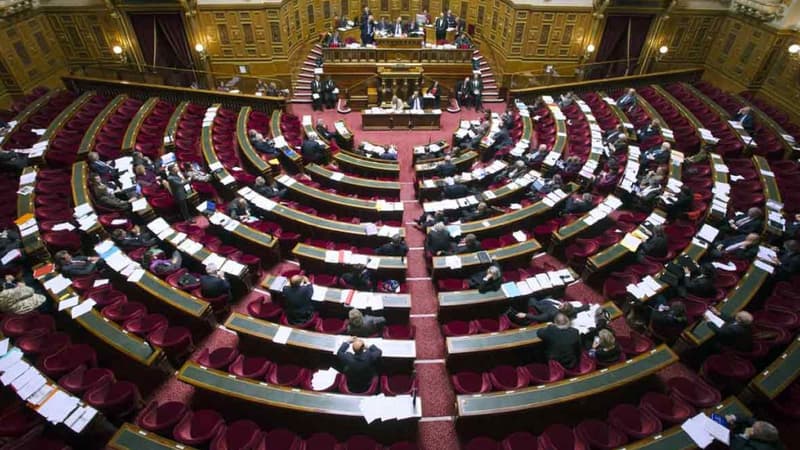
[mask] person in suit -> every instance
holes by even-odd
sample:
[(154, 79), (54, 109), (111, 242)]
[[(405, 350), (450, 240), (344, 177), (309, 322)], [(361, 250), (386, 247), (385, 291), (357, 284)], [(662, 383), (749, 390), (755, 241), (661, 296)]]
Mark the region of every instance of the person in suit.
[(397, 234), (392, 237), (390, 242), (384, 244), (378, 247), (375, 251), (375, 255), (390, 256), (399, 256), (403, 257), (407, 255), (409, 249), (402, 235)]
[(352, 270), (341, 275), (340, 280), (348, 287), (346, 288), (362, 291), (373, 291), (375, 287), (375, 282), (372, 271), (362, 264), (354, 265)]
[(764, 225), (763, 218), (763, 210), (757, 207), (750, 207), (746, 213), (737, 213), (733, 219), (729, 220), (728, 225), (730, 231), (739, 234), (760, 233)]
[(668, 239), (662, 226), (653, 226), (650, 238), (643, 242), (641, 244), (637, 252), (640, 259), (642, 259), (647, 256), (658, 258), (662, 258), (668, 255)]
[(669, 193), (665, 208), (669, 218), (676, 218), (687, 212), (691, 207), (693, 200), (693, 193), (691, 189), (688, 185), (682, 185), (678, 193), (674, 194)]
[(255, 129), (248, 130), (248, 136), (252, 146), (257, 151), (271, 157), (278, 155), (278, 151), (275, 147), (273, 141), (270, 139), (264, 138), (264, 136)]
[(619, 362), (622, 352), (622, 351), (612, 331), (608, 329), (600, 329), (597, 336), (593, 341), (589, 354), (590, 356), (595, 358), (599, 365), (604, 366), (612, 365)]
[(301, 154), (303, 158), (307, 163), (324, 164), (326, 159), (325, 153), (320, 143), (315, 140), (309, 139), (304, 139), (301, 146)]
[(706, 321), (707, 326), (712, 330), (714, 336), (710, 345), (714, 349), (718, 351), (723, 347), (730, 347), (735, 351), (744, 352), (748, 352), (752, 350), (753, 341), (752, 328), (753, 317), (748, 311), (739, 311), (732, 317), (723, 313), (711, 306), (710, 311), (717, 315), (726, 322), (720, 327), (710, 321)]
[(129, 231), (121, 228), (115, 229), (112, 233), (112, 237), (117, 244), (121, 247), (129, 249), (144, 247), (151, 247), (158, 244), (158, 240), (148, 232), (141, 232), (137, 224)]
[(496, 291), (500, 289), (503, 282), (502, 272), (497, 265), (490, 265), (485, 272), (479, 272), (470, 277), (468, 284), (470, 289), (476, 289), (481, 293)]
[(177, 250), (173, 251), (172, 255), (168, 257), (164, 251), (159, 248), (151, 248), (142, 256), (142, 265), (154, 274), (160, 277), (165, 277), (173, 273), (182, 267), (182, 254)]
[(168, 175), (166, 179), (166, 184), (173, 197), (174, 201), (178, 207), (182, 217), (186, 221), (193, 223), (194, 219), (189, 210), (187, 187), (191, 185), (191, 180), (184, 178), (183, 174), (180, 172), (176, 163), (168, 167)]
[(491, 212), (489, 206), (484, 202), (479, 202), (473, 210), (467, 210), (462, 213), (461, 217), (464, 222), (478, 221), (491, 217)]
[(406, 27), (403, 23), (401, 17), (397, 17), (395, 22), (391, 30), (392, 35), (396, 37), (401, 37), (406, 35), (407, 31)]
[(229, 282), (214, 264), (209, 264), (206, 268), (206, 274), (200, 276), (201, 293), (204, 298), (217, 298), (225, 295), (227, 299), (231, 299), (231, 287)]
[(711, 251), (711, 256), (715, 258), (726, 257), (744, 260), (750, 260), (756, 256), (758, 252), (758, 247), (760, 243), (760, 235), (755, 233), (737, 236), (723, 240)]
[(227, 213), (232, 219), (243, 222), (248, 222), (251, 217), (249, 206), (246, 200), (242, 197), (237, 197), (230, 202), (227, 206), (226, 210)]
[(85, 276), (93, 274), (99, 269), (98, 265), (99, 257), (72, 256), (67, 250), (61, 250), (55, 254), (54, 260), (57, 268), (61, 274), (69, 278)]
[(426, 250), (433, 255), (441, 255), (450, 252), (452, 247), (452, 237), (443, 222), (436, 222), (433, 226), (426, 239)]
[(357, 22), (362, 25), (373, 19), (369, 6), (365, 6), (362, 11), (360, 18)]
[(406, 105), (406, 103), (396, 95), (393, 95), (391, 99), (391, 107), (395, 112), (399, 112), (403, 111)]
[(517, 312), (511, 308), (511, 316), (515, 322), (527, 325), (531, 323), (544, 323), (553, 321), (558, 314), (563, 314), (569, 319), (574, 319), (578, 313), (589, 310), (588, 304), (576, 308), (569, 301), (561, 301), (548, 297), (543, 299), (532, 298), (527, 302), (528, 309), (533, 309), (537, 312), (536, 314), (520, 312)]
[(637, 131), (637, 135), (639, 140), (641, 141), (646, 139), (660, 134), (661, 130), (661, 125), (659, 119), (654, 119), (645, 127)]
[(336, 133), (330, 131), (322, 118), (318, 118), (315, 126), (315, 130), (320, 137), (328, 141), (336, 137)]
[(442, 194), (444, 198), (449, 199), (456, 199), (468, 196), (472, 194), (472, 190), (466, 185), (462, 183), (460, 177), (456, 176), (457, 177), (449, 177), (444, 180), (445, 185), (442, 189)]
[(368, 315), (363, 314), (359, 309), (353, 308), (348, 313), (348, 319), (347, 334), (359, 337), (369, 337), (380, 333), (386, 325), (386, 320), (384, 317)]
[(114, 195), (114, 190), (104, 183), (101, 179), (99, 174), (95, 174), (91, 176), (89, 186), (96, 203), (103, 208), (115, 211), (126, 211), (130, 210), (131, 206), (129, 201), (125, 201), (118, 198)]
[(582, 214), (588, 212), (594, 207), (593, 202), (594, 199), (591, 193), (585, 193), (578, 197), (571, 196), (567, 199), (563, 211), (564, 214)]
[(335, 83), (329, 75), (323, 83), (322, 87), (322, 91), (324, 99), (325, 107), (329, 109), (334, 108), (338, 100), (338, 89)]
[(441, 105), (441, 90), (439, 86), (439, 81), (434, 81), (427, 91), (427, 94), (433, 98), (433, 109), (439, 109)]
[(772, 262), (776, 263), (776, 270), (773, 277), (778, 281), (789, 279), (800, 271), (800, 242), (792, 239), (784, 242), (782, 250), (778, 253), (778, 257)]
[(636, 90), (630, 87), (623, 96), (619, 98), (616, 102), (618, 107), (622, 109), (627, 112), (637, 105), (637, 99)]
[(443, 12), (436, 18), (434, 24), (435, 34), (437, 43), (442, 42), (446, 39), (447, 21)]
[(423, 103), (422, 98), (419, 94), (419, 92), (415, 90), (410, 98), (409, 97), (408, 103), (410, 106), (411, 110), (422, 110), (423, 108)]
[(12, 151), (8, 151), (0, 149), (0, 168), (16, 172), (16, 171), (20, 171), (26, 167), (28, 163), (28, 156), (25, 154)]
[(732, 450), (783, 450), (784, 446), (781, 442), (778, 430), (775, 426), (768, 422), (759, 420), (752, 417), (742, 417), (735, 415), (726, 415), (725, 419), (731, 431), (729, 448)]
[[(338, 362), (345, 376), (348, 390), (354, 393), (362, 393), (367, 391), (370, 387), (374, 379), (378, 374), (378, 366), (383, 352), (373, 344), (368, 349), (361, 339), (354, 337), (347, 342), (343, 342), (337, 352)], [(346, 351), (352, 346), (353, 354)]]
[(456, 97), (460, 105), (465, 107), (469, 105), (470, 97), (469, 91), (470, 79), (468, 76), (463, 79), (456, 84)]
[(746, 106), (738, 110), (734, 120), (739, 122), (746, 131), (751, 134), (755, 132), (755, 124), (752, 109)]
[(539, 144), (536, 150), (529, 149), (523, 154), (521, 158), (525, 163), (529, 167), (536, 167), (540, 166), (543, 161), (546, 157), (549, 152), (547, 145), (542, 143), (543, 144)]
[(645, 161), (649, 162), (653, 162), (657, 164), (663, 164), (669, 161), (671, 154), (671, 144), (665, 140), (660, 146), (648, 149), (641, 154)]
[(437, 165), (436, 168), (437, 175), (441, 178), (445, 178), (455, 176), (458, 170), (457, 166), (453, 163), (450, 155), (446, 155), (440, 164)]
[(299, 325), (308, 322), (312, 317), (314, 313), (314, 307), (312, 299), (313, 291), (313, 287), (306, 276), (295, 275), (291, 277), (288, 285), (283, 287), (282, 291), (284, 298), (284, 311), (286, 315), (287, 321), (290, 325)]
[(360, 25), (362, 46), (374, 44), (374, 36), (376, 29), (376, 25), (373, 17), (370, 13), (366, 18), (363, 18)]
[(313, 80), (311, 82), (310, 86), (312, 97), (312, 110), (323, 110), (323, 97), (324, 93), (321, 81), (319, 75), (315, 75)]
[(274, 179), (269, 184), (263, 176), (258, 176), (254, 182), (253, 190), (259, 194), (265, 197), (270, 198), (283, 198), (286, 194), (287, 190), (278, 186)]
[(462, 33), (459, 33), (455, 40), (454, 45), (458, 48), (467, 49), (465, 48), (470, 48), (472, 47), (472, 43), (470, 39), (465, 33), (461, 32)]
[(421, 35), (422, 31), (417, 21), (415, 20), (410, 20), (407, 26), (407, 34), (411, 36), (416, 36)]
[(705, 298), (712, 298), (716, 292), (714, 281), (716, 274), (716, 270), (712, 265), (704, 263), (695, 270), (689, 272), (688, 277), (683, 278), (682, 288), (678, 291), (680, 295), (690, 294), (694, 296)]
[(475, 235), (470, 233), (465, 236), (461, 242), (457, 244), (454, 250), (453, 254), (464, 254), (478, 252), (482, 250), (480, 242)]
[(475, 74), (470, 82), (469, 87), (469, 93), (472, 97), (474, 105), (476, 111), (482, 111), (482, 99), (483, 83), (479, 74)]
[(675, 330), (677, 334), (682, 331), (688, 324), (688, 320), (685, 303), (679, 300), (674, 300), (667, 305), (665, 304), (660, 305), (650, 313), (650, 328), (667, 329)]
[(452, 13), (452, 10), (448, 9), (446, 15), (445, 15), (447, 26), (447, 28), (456, 28), (457, 26), (457, 20), (456, 16)]
[(541, 341), (544, 347), (546, 356), (548, 360), (553, 360), (561, 364), (564, 368), (571, 369), (576, 367), (580, 359), (581, 348), (579, 331), (570, 326), (570, 319), (562, 313), (558, 313), (554, 318), (552, 324), (541, 330), (537, 334)]
[(118, 173), (116, 169), (111, 165), (105, 162), (100, 160), (99, 154), (95, 152), (89, 152), (87, 155), (87, 159), (89, 163), (89, 167), (92, 172), (97, 174), (107, 180), (116, 178)]

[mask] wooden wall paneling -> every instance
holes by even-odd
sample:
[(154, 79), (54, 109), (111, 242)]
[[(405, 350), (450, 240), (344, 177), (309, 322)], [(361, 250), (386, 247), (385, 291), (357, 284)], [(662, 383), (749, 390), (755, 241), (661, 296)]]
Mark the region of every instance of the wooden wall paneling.
[(53, 79), (64, 72), (64, 59), (58, 42), (51, 31), (46, 19), (39, 14), (8, 23), (0, 29), (0, 56), (3, 62), (0, 72), (0, 79), (10, 94), (18, 94), (27, 91), (40, 84), (54, 85)]
[(695, 11), (687, 13), (674, 14), (665, 20), (660, 35), (656, 37), (657, 46), (667, 45), (671, 51), (662, 59), (662, 64), (669, 65), (676, 63), (686, 63), (703, 64), (708, 55), (720, 27), (725, 19), (724, 15), (719, 13), (701, 14)]
[(95, 62), (106, 63), (117, 63), (117, 59), (111, 50), (112, 46), (124, 41), (118, 22), (105, 10), (99, 9), (91, 10), (71, 8), (45, 12), (45, 16), (49, 23), (49, 27), (54, 34), (68, 63), (73, 64), (83, 64)]
[(718, 35), (710, 49), (708, 58), (706, 62), (709, 68), (716, 71), (722, 76), (727, 78), (743, 87), (749, 86), (762, 69), (762, 65), (768, 56), (777, 39), (776, 33), (759, 24), (733, 16), (728, 16), (720, 27)]

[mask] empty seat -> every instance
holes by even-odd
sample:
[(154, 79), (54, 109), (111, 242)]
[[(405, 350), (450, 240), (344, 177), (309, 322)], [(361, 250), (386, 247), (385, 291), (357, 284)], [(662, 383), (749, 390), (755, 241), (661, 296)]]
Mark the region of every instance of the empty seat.
[(662, 425), (659, 419), (649, 412), (645, 410), (629, 404), (621, 404), (614, 407), (608, 414), (608, 422), (612, 425), (626, 433), (631, 440), (639, 440), (662, 430)]
[(490, 391), (492, 386), (488, 374), (470, 371), (462, 371), (451, 376), (454, 388), (458, 394), (472, 394), (485, 393)]
[(697, 408), (708, 408), (714, 406), (720, 402), (721, 398), (720, 392), (699, 380), (692, 380), (682, 377), (675, 377), (667, 381), (670, 393), (679, 399)]
[(108, 383), (101, 384), (86, 392), (83, 398), (87, 403), (102, 412), (106, 417), (118, 419), (125, 417), (131, 413), (138, 407), (141, 400), (140, 394), (137, 387), (134, 383), (127, 381), (116, 381)]
[(222, 347), (211, 351), (207, 348), (203, 349), (196, 359), (197, 363), (208, 368), (220, 370), (225, 370), (239, 355), (239, 351), (234, 347)]
[(169, 401), (159, 405), (157, 401), (151, 401), (145, 408), (139, 416), (136, 422), (139, 427), (152, 432), (166, 434), (172, 431), (173, 427), (186, 415), (189, 410), (185, 403), (176, 401)]
[(277, 428), (264, 433), (259, 449), (280, 450), (299, 450), (305, 444), (302, 439), (298, 437), (295, 433), (289, 430), (281, 428)]
[(500, 450), (500, 444), (495, 440), (489, 437), (482, 436), (474, 438), (467, 442), (465, 446), (465, 450)]
[(182, 418), (174, 428), (173, 437), (181, 443), (193, 446), (199, 446), (204, 445), (210, 441), (220, 430), (224, 425), (223, 419), (217, 411), (211, 410), (201, 410), (188, 413)]
[(503, 450), (537, 450), (539, 447), (537, 437), (530, 433), (522, 431), (513, 433), (507, 436), (501, 443)]
[(625, 444), (628, 440), (625, 434), (621, 431), (603, 421), (592, 419), (581, 421), (575, 428), (575, 434), (593, 449), (599, 449), (608, 450), (619, 447)]
[(223, 431), (219, 432), (213, 440), (210, 446), (210, 450), (246, 450), (255, 449), (262, 435), (262, 432), (256, 423), (250, 420), (239, 420), (223, 427)]
[(68, 391), (78, 396), (103, 384), (112, 383), (115, 379), (114, 373), (110, 370), (105, 368), (91, 368), (81, 365), (59, 379), (58, 384)]
[(230, 365), (228, 369), (233, 375), (254, 379), (262, 379), (270, 368), (272, 363), (264, 357), (250, 357), (243, 355), (239, 355)]
[(539, 437), (539, 448), (550, 450), (588, 450), (587, 444), (574, 433), (572, 429), (565, 425), (561, 424), (555, 424), (547, 427)]

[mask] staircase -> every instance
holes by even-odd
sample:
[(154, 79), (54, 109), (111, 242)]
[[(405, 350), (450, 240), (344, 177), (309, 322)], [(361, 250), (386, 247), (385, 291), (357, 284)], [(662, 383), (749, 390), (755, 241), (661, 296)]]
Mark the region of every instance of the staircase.
[[(293, 84), (293, 95), (289, 103), (312, 103), (311, 95), (310, 84), (314, 77), (314, 70), (316, 66), (315, 60), (322, 56), (322, 46), (318, 43), (313, 46), (308, 56), (303, 62), (299, 73)], [(479, 50), (475, 49), (472, 56), (479, 61), (479, 70), (484, 86), (483, 99), (483, 103), (505, 103), (504, 99), (500, 98), (499, 93), (499, 88), (491, 68), (485, 58), (481, 55)]]

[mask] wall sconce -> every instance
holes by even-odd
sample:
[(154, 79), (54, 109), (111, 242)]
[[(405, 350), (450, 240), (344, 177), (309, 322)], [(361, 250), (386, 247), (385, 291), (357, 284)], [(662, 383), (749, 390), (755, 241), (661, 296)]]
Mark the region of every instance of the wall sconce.
[(800, 44), (793, 44), (788, 47), (788, 52), (793, 56), (797, 56), (800, 51)]
[(592, 56), (596, 48), (593, 44), (589, 44), (586, 48), (583, 56), (582, 57), (582, 62), (585, 62), (589, 60)]
[(113, 54), (118, 58), (120, 63), (125, 64), (127, 61), (127, 56), (125, 53), (123, 48), (119, 45), (113, 45), (112, 50)]
[(205, 61), (206, 60), (208, 56), (202, 43), (197, 43), (194, 48), (198, 54), (201, 61)]
[(663, 45), (658, 48), (658, 54), (656, 57), (656, 61), (659, 62), (663, 59), (663, 57), (669, 52), (669, 48), (665, 45)]

